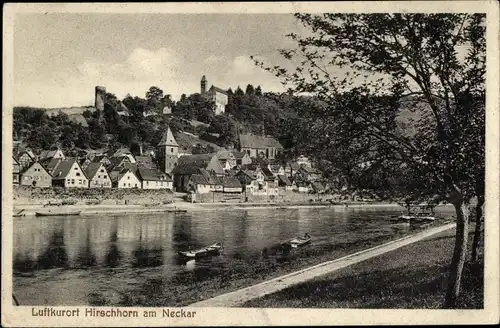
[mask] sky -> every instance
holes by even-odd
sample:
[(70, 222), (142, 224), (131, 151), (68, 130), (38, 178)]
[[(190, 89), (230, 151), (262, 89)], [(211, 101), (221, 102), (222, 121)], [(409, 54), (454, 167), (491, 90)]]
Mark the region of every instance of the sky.
[(293, 47), (293, 42), (284, 36), (291, 32), (299, 33), (306, 32), (291, 14), (109, 14), (53, 13), (45, 14), (23, 13), (16, 16), (14, 26), (14, 104), (18, 106), (55, 107), (93, 105), (95, 85), (105, 86), (108, 92), (113, 93), (120, 99), (128, 95), (143, 97), (150, 86), (157, 86), (177, 100), (182, 93), (188, 94), (199, 92), (201, 75), (206, 75), (209, 83), (224, 89), (240, 86), (243, 90), (247, 84), (260, 85), (264, 91), (284, 91), (283, 87), (277, 78), (253, 64), (250, 58), (251, 54), (271, 65), (285, 64), (285, 60), (278, 53), (277, 49)]

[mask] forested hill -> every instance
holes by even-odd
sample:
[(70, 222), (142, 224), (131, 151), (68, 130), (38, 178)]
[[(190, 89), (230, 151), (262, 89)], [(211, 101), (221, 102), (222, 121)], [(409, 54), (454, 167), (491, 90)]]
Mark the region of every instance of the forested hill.
[[(54, 116), (54, 111), (41, 108), (19, 107), (14, 108), (14, 139), (22, 141), (34, 150), (49, 149), (58, 145), (67, 151), (78, 149), (112, 149), (124, 146), (134, 149), (140, 144), (146, 149), (154, 149), (168, 125), (175, 132), (185, 132), (198, 136), (200, 140), (205, 140), (223, 147), (238, 144), (238, 133), (251, 133), (259, 135), (269, 135), (278, 139), (285, 148), (287, 156), (294, 156), (304, 152), (303, 145), (307, 140), (308, 130), (307, 112), (309, 108), (322, 105), (316, 99), (309, 97), (299, 97), (286, 93), (263, 92), (260, 87), (248, 85), (244, 91), (238, 87), (234, 90), (228, 89), (229, 100), (225, 114), (216, 116), (213, 113), (214, 104), (200, 94), (182, 95), (180, 100), (175, 102), (159, 88), (151, 87), (146, 93), (146, 98), (127, 96), (121, 100), (112, 94), (107, 92), (103, 111), (100, 118), (93, 107), (70, 107), (71, 111), (61, 109), (62, 113)], [(171, 114), (166, 115), (162, 112), (166, 107), (171, 108)]]

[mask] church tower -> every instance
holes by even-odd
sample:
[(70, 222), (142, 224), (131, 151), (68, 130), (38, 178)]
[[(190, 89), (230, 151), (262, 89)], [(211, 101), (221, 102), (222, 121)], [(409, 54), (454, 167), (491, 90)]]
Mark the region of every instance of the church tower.
[(201, 80), (201, 93), (202, 95), (206, 93), (207, 89), (207, 84), (208, 82), (205, 75), (204, 74)]
[(164, 134), (159, 144), (157, 145), (158, 149), (158, 153), (159, 163), (161, 171), (167, 173), (171, 173), (177, 164), (178, 156), (178, 148), (179, 146), (174, 137), (170, 127), (167, 127), (167, 131)]

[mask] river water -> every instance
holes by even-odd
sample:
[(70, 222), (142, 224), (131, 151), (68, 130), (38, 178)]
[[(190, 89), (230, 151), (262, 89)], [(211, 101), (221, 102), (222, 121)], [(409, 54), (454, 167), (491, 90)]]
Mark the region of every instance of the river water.
[[(14, 225), (13, 265), (14, 269), (14, 291), (21, 304), (40, 305), (97, 305), (124, 304), (124, 298), (131, 302), (128, 295), (137, 296), (137, 290), (143, 291), (153, 285), (161, 284), (163, 300), (165, 290), (170, 290), (169, 301), (152, 301), (156, 291), (149, 291), (132, 302), (137, 305), (188, 303), (188, 290), (194, 301), (210, 296), (219, 288), (229, 288), (228, 275), (243, 284), (256, 276), (256, 266), (260, 266), (259, 277), (265, 278), (287, 268), (262, 260), (262, 250), (284, 240), (307, 233), (313, 236), (313, 243), (298, 256), (287, 259), (289, 268), (298, 263), (311, 264), (314, 260), (306, 261), (308, 257), (329, 255), (333, 250), (346, 250), (338, 255), (351, 252), (349, 245), (361, 245), (372, 246), (371, 242), (411, 233), (412, 228), (406, 225), (391, 225), (390, 217), (399, 213), (399, 209), (381, 208), (315, 208), (194, 211), (187, 213), (173, 213), (114, 215), (110, 214), (74, 217), (29, 217), (15, 218)], [(216, 242), (224, 242), (224, 253), (220, 256), (186, 263), (178, 261), (177, 251), (209, 245)], [(447, 219), (453, 212), (446, 207), (437, 214)], [(191, 286), (201, 286), (198, 291), (193, 291)], [(212, 282), (207, 285), (201, 283), (210, 278)], [(197, 295), (202, 292), (206, 288), (206, 295)]]

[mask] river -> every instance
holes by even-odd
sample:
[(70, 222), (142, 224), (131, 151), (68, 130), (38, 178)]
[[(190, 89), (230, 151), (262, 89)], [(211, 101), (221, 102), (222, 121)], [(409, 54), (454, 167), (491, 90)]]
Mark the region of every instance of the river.
[[(14, 219), (14, 293), (22, 305), (135, 305), (160, 306), (186, 304), (278, 275), (309, 265), (348, 254), (413, 232), (412, 226), (391, 224), (390, 217), (400, 212), (387, 208), (297, 208), (291, 209), (214, 210), (179, 213), (100, 215), (73, 217), (23, 217)], [(306, 233), (313, 235), (313, 243), (286, 257), (263, 258), (262, 250), (278, 242)], [(220, 241), (224, 242), (224, 253), (219, 256), (185, 263), (178, 261), (177, 252), (192, 247), (201, 247)], [(449, 218), (453, 211), (448, 208), (443, 208), (437, 213), (438, 217)]]

